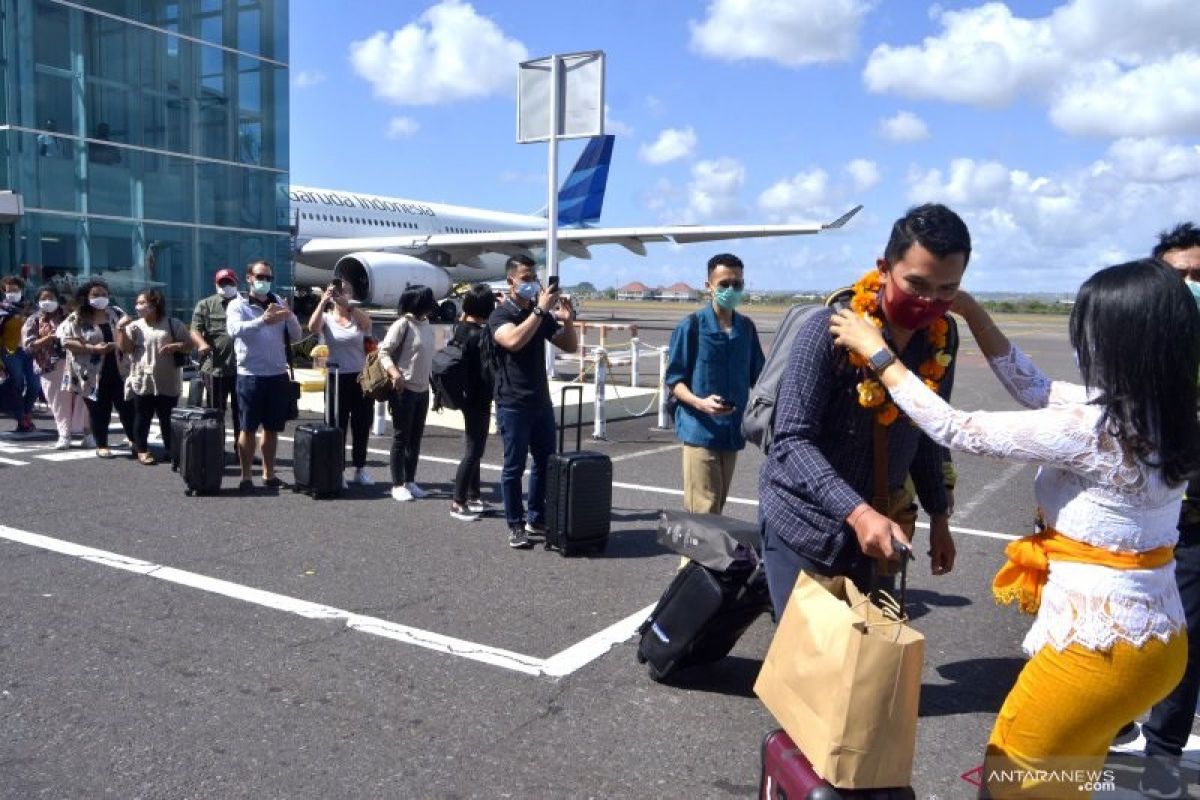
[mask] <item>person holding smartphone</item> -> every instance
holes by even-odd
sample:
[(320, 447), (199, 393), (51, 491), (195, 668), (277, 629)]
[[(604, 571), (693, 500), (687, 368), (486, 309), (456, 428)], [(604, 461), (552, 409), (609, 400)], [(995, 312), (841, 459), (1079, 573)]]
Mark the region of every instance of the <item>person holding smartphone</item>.
[(740, 426), (749, 391), (766, 363), (754, 321), (734, 311), (744, 297), (744, 264), (736, 255), (725, 253), (710, 258), (705, 287), (712, 295), (711, 303), (682, 320), (672, 334), (665, 383), (677, 402), (675, 413), (676, 434), (683, 446), (684, 509), (689, 512), (721, 514), (725, 504), (739, 452), (746, 445)]

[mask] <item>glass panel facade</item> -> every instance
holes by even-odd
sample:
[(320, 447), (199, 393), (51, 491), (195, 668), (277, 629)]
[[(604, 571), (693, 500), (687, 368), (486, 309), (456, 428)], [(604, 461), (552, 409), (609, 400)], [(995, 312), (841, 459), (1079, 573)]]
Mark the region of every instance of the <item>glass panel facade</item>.
[(254, 257), (272, 260), (280, 286), (292, 282), (286, 189), (288, 180), (288, 80), (286, 60), (287, 0), (81, 0), (68, 6), (58, 0), (0, 0), (0, 187), (22, 194), (26, 213), (13, 224), (0, 224), (0, 274), (18, 271), (35, 282), (46, 278), (65, 283), (90, 274), (111, 279), (114, 296), (127, 304), (140, 287), (162, 284), (174, 312), (187, 316), (195, 300), (211, 291), (211, 273), (223, 264), (241, 268)]

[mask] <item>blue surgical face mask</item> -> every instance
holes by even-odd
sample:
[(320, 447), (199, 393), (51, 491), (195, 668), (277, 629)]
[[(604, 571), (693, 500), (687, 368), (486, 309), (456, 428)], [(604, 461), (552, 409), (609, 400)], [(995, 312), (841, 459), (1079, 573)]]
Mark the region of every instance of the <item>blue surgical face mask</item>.
[(715, 291), (714, 296), (716, 302), (719, 307), (725, 310), (733, 310), (742, 302), (744, 291), (730, 287), (726, 288), (719, 288)]
[(540, 281), (521, 282), (516, 287), (516, 292), (517, 296), (526, 301), (532, 301), (536, 299), (541, 289)]
[(1190, 279), (1186, 279), (1185, 282), (1197, 303), (1200, 304), (1200, 282), (1194, 281)]
[(272, 284), (270, 281), (256, 280), (251, 283), (253, 293), (261, 297), (265, 297), (270, 293)]

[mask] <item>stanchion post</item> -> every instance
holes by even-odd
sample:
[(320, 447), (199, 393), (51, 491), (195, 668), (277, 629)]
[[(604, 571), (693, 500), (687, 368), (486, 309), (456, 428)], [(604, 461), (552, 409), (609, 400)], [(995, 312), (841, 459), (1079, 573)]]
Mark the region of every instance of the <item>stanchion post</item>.
[(387, 423), (388, 404), (384, 401), (378, 401), (375, 403), (374, 416), (372, 430), (373, 435), (380, 436), (386, 433)]
[(668, 360), (668, 347), (660, 347), (659, 352), (659, 386), (657, 430), (671, 430), (673, 420), (669, 419), (667, 411), (667, 402), (669, 389), (665, 383), (665, 378)]
[(605, 396), (605, 390), (607, 378), (607, 366), (606, 351), (601, 347), (596, 350), (594, 356), (596, 360), (594, 391), (594, 404), (593, 439), (602, 441), (606, 440)]
[(584, 322), (576, 324), (579, 338), (577, 351), (579, 359), (579, 364), (578, 379), (581, 384), (585, 383), (586, 365), (586, 336), (588, 324)]
[(630, 381), (630, 386), (634, 388), (638, 387), (640, 376), (640, 342), (636, 335), (636, 328), (634, 328), (635, 334), (630, 341), (631, 364)]

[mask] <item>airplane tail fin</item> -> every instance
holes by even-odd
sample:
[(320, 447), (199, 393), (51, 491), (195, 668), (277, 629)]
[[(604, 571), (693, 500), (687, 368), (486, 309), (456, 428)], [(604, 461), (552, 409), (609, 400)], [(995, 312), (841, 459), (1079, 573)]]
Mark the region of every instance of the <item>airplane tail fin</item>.
[[(561, 185), (558, 197), (558, 223), (565, 226), (586, 226), (597, 222), (601, 214), (615, 135), (606, 135), (591, 138), (569, 174)], [(543, 208), (536, 213), (545, 217), (549, 209)]]

